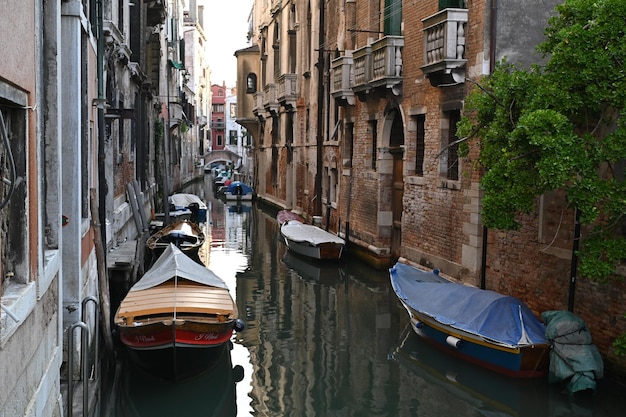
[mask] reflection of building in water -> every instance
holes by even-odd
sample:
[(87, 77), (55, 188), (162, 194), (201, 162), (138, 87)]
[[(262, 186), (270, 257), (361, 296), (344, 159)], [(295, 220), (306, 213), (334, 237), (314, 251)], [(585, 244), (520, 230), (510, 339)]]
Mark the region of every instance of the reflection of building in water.
[(237, 250), (243, 252), (249, 252), (250, 241), (249, 236), (249, 227), (247, 227), (248, 219), (250, 214), (250, 210), (233, 211), (230, 206), (217, 199), (212, 199), (209, 206), (210, 216), (210, 234), (212, 242), (211, 245), (212, 249), (221, 248), (225, 250)]
[(218, 200), (212, 199), (208, 208), (209, 214), (209, 221), (211, 241), (211, 247), (219, 247), (224, 245), (226, 235), (226, 231), (224, 215), (224, 205)]
[[(324, 285), (320, 281), (302, 278), (296, 269), (290, 269), (283, 261), (287, 247), (278, 239), (279, 233), (275, 219), (258, 211), (256, 240), (252, 245), (250, 271), (239, 275), (237, 282), (237, 301), (239, 310), (245, 313), (248, 327), (240, 336), (244, 345), (248, 347), (254, 369), (251, 394), (257, 410), (267, 410), (268, 415), (288, 415), (295, 410), (304, 415), (336, 415), (340, 412), (332, 402), (333, 395), (343, 397), (337, 404), (349, 404), (351, 415), (370, 415), (374, 409), (397, 403), (397, 393), (385, 389), (398, 376), (389, 371), (392, 367), (379, 367), (378, 363), (384, 362), (401, 329), (397, 305), (389, 296), (387, 272), (370, 270), (347, 271), (345, 278), (334, 281), (331, 285)], [(371, 392), (372, 398), (364, 401), (360, 393)], [(339, 262), (335, 268), (346, 268)]]

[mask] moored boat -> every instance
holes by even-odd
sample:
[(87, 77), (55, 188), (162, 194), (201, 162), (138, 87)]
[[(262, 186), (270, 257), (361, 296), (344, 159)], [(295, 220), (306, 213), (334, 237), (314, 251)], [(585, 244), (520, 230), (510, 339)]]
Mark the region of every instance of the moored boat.
[(313, 259), (324, 260), (336, 260), (341, 258), (345, 245), (345, 241), (340, 237), (314, 225), (306, 224), (301, 221), (297, 215), (291, 215), (285, 210), (281, 210), (277, 215), (277, 220), (280, 225), (280, 232), (288, 249), (296, 253)]
[(238, 316), (238, 310), (224, 281), (210, 270), (190, 258), (171, 243), (156, 262), (130, 290), (120, 304), (113, 321), (118, 328), (121, 342), (128, 348), (136, 362), (148, 371), (169, 379), (179, 380), (194, 376), (210, 368), (230, 342), (233, 331), (244, 327)]
[(171, 207), (174, 211), (183, 210), (189, 210), (191, 214), (189, 219), (193, 222), (201, 223), (206, 221), (207, 213), (207, 205), (200, 197), (195, 194), (185, 193), (176, 193), (169, 196), (168, 199)]
[(224, 195), (227, 200), (249, 201), (253, 199), (254, 192), (252, 188), (246, 184), (242, 182), (238, 181), (233, 181), (228, 185), (224, 191)]
[(545, 326), (522, 301), (514, 297), (502, 295), (495, 292), (453, 282), (440, 275), (437, 271), (426, 271), (399, 261), (390, 271), (391, 283), (394, 291), (409, 315), (412, 328), (416, 333), (449, 353), (492, 370), (515, 377), (538, 377), (547, 375), (551, 345), (545, 336)]
[(182, 220), (170, 224), (162, 228), (150, 236), (146, 242), (146, 246), (152, 253), (154, 259), (157, 259), (170, 244), (173, 244), (189, 256), (197, 260), (197, 255), (200, 248), (204, 243), (206, 238), (205, 234), (200, 226), (193, 222), (186, 220)]

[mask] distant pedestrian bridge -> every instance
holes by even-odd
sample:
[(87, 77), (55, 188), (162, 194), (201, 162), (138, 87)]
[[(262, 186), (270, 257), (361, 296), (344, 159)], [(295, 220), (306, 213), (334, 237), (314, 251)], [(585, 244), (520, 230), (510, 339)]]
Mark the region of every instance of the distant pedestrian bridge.
[(205, 154), (203, 158), (204, 160), (204, 170), (210, 170), (212, 164), (216, 162), (230, 162), (235, 166), (241, 158), (239, 155), (229, 150), (221, 150), (211, 151)]

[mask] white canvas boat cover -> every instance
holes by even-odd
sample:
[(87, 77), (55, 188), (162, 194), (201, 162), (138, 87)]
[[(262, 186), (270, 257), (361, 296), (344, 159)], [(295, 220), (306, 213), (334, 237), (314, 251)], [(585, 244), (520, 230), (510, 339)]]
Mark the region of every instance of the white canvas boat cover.
[(218, 276), (208, 268), (196, 262), (190, 258), (174, 245), (170, 244), (154, 264), (143, 276), (129, 291), (134, 291), (143, 290), (157, 286), (175, 277), (182, 278), (204, 285), (228, 289), (226, 283)]
[(207, 209), (207, 206), (201, 198), (194, 194), (182, 193), (177, 193), (170, 196), (169, 199), (170, 203), (180, 207), (187, 207), (193, 203), (198, 203), (200, 209)]
[(324, 243), (332, 243), (345, 244), (344, 240), (338, 236), (333, 234), (313, 225), (304, 224), (296, 220), (291, 220), (281, 226), (281, 231), (286, 238), (296, 242), (309, 242), (314, 245), (318, 245)]

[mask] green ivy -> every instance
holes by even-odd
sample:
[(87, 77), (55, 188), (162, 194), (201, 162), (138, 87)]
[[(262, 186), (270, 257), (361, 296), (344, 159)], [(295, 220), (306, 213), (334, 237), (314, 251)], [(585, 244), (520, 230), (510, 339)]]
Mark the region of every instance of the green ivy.
[[(458, 135), (469, 139), (458, 147), (460, 155), (468, 158), (472, 155), (470, 145), (476, 143), (480, 152), (473, 162), (484, 174), (480, 182), (483, 190), (482, 213), (484, 224), (490, 228), (510, 230), (519, 228), (518, 215), (535, 210), (539, 195), (554, 190), (563, 190), (566, 194), (568, 206), (579, 210), (583, 232), (579, 253), (579, 271), (582, 276), (605, 282), (609, 276), (616, 275), (617, 266), (626, 259), (626, 185), (624, 179), (624, 162), (626, 158), (626, 45), (626, 0), (569, 0), (556, 7), (557, 14), (551, 18), (545, 31), (546, 40), (536, 48), (545, 55), (546, 65), (522, 68), (505, 61), (499, 62), (491, 75), (477, 83), (466, 100), (463, 116), (458, 125)], [(626, 337), (615, 342), (626, 354)]]

